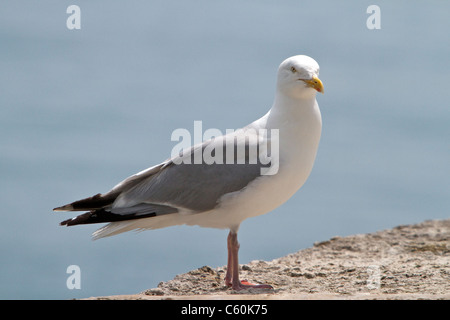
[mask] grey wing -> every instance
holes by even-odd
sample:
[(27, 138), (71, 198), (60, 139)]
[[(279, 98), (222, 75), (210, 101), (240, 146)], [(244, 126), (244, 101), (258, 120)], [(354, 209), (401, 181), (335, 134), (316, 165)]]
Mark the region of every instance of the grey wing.
[(134, 205), (141, 203), (152, 203), (166, 205), (173, 207), (186, 209), (197, 212), (207, 211), (213, 209), (217, 204), (219, 199), (225, 194), (240, 190), (246, 186), (261, 175), (260, 172), (261, 166), (254, 164), (186, 164), (182, 163), (177, 165), (173, 163), (157, 174), (139, 183), (130, 189), (120, 194), (114, 205), (120, 207)]
[[(235, 160), (231, 165), (225, 162), (208, 164), (203, 161), (197, 164), (194, 163), (195, 153), (203, 152), (212, 141), (203, 143), (200, 147), (192, 147), (184, 158), (190, 158), (190, 163), (183, 162), (176, 164), (172, 161), (168, 162), (156, 173), (140, 181), (127, 190), (123, 190), (116, 200), (113, 206), (113, 212), (115, 207), (128, 207), (143, 203), (150, 203), (185, 209), (195, 212), (201, 212), (213, 209), (223, 195), (243, 189), (251, 182), (261, 176), (261, 168), (268, 166), (255, 161), (249, 161), (251, 157), (250, 153), (247, 149), (244, 156), (246, 162), (237, 164)], [(223, 159), (225, 161), (225, 151), (222, 151)]]
[[(259, 162), (258, 152), (254, 153), (250, 149), (256, 144), (242, 139), (243, 135), (237, 135), (238, 139), (233, 148), (233, 158), (230, 164), (227, 164), (227, 153), (226, 146), (223, 142), (223, 136), (217, 139), (213, 139), (192, 147), (181, 155), (138, 173), (124, 180), (106, 194), (100, 194), (53, 209), (57, 211), (76, 211), (89, 210), (90, 212), (68, 220), (61, 222), (62, 225), (71, 225), (137, 219), (173, 213), (187, 210), (194, 213), (208, 211), (215, 208), (223, 195), (243, 189), (251, 182), (261, 176), (261, 169), (269, 166)], [(200, 157), (202, 161), (197, 164), (195, 160), (199, 153), (203, 155), (209, 149), (211, 155), (217, 156), (218, 162), (205, 162), (205, 157)], [(244, 151), (239, 153), (236, 146), (244, 146)], [(188, 161), (178, 162), (181, 158)]]

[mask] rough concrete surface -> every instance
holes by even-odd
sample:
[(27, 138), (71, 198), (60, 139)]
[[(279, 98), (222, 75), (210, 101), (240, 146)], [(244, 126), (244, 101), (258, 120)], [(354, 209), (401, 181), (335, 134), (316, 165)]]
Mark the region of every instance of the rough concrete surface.
[(101, 297), (93, 297), (89, 299), (140, 299), (163, 300), (173, 299), (220, 300), (249, 300), (336, 299), (349, 300), (372, 299), (434, 299), (450, 300), (450, 219), (448, 220), (432, 220), (413, 225), (404, 225), (374, 233), (332, 238), (326, 241), (315, 243), (313, 247), (270, 261), (254, 261), (241, 266), (241, 278), (256, 283), (266, 283), (274, 286), (273, 290), (255, 291), (254, 289), (237, 292), (223, 285), (226, 267), (213, 268), (205, 266), (177, 276), (172, 280), (160, 283), (157, 287), (138, 294)]

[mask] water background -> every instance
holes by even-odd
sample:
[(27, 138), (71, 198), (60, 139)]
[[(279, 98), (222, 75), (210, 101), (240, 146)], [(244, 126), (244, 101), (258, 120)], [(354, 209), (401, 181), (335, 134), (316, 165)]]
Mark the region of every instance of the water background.
[[(443, 1), (201, 1), (8, 1), (0, 6), (0, 299), (65, 299), (140, 292), (204, 264), (214, 267), (226, 265), (226, 230), (205, 229), (197, 227), (175, 227), (136, 234), (129, 233), (93, 242), (89, 236), (98, 226), (93, 225), (68, 228), (57, 226), (60, 221), (73, 216), (69, 213), (53, 213), (51, 208), (101, 192), (105, 192), (126, 177), (166, 159), (175, 143), (170, 140), (172, 131), (178, 128), (193, 129), (194, 120), (203, 120), (203, 128), (237, 129), (265, 114), (272, 104), (276, 70), (280, 62), (291, 55), (308, 54), (319, 62), (326, 94), (318, 96), (323, 118), (323, 133), (315, 167), (305, 186), (288, 202), (269, 214), (244, 221), (239, 232), (241, 263), (278, 258), (332, 237), (371, 232), (430, 219), (449, 218), (450, 196), (450, 80), (450, 3)], [(70, 30), (66, 27), (67, 7), (75, 3), (81, 7), (81, 30)], [(381, 30), (368, 30), (366, 7), (375, 3), (381, 8)], [(81, 290), (69, 290), (66, 286), (68, 265), (78, 265), (81, 270)]]

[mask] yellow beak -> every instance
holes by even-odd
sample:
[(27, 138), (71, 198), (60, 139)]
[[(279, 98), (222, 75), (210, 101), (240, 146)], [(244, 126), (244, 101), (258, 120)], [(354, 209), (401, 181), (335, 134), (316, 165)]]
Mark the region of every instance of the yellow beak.
[(324, 89), (323, 84), (319, 78), (314, 76), (312, 79), (308, 80), (303, 80), (307, 85), (309, 87), (313, 88), (319, 92), (322, 93), (324, 93)]

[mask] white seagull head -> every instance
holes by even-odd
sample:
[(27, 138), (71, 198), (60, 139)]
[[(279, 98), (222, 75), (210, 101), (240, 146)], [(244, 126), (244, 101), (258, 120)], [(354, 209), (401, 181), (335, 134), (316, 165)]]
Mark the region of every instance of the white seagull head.
[(319, 78), (319, 66), (317, 62), (309, 56), (301, 55), (297, 55), (286, 59), (280, 65), (278, 69), (277, 83), (277, 87), (280, 92), (292, 98), (314, 98), (317, 92), (324, 92), (323, 84)]

